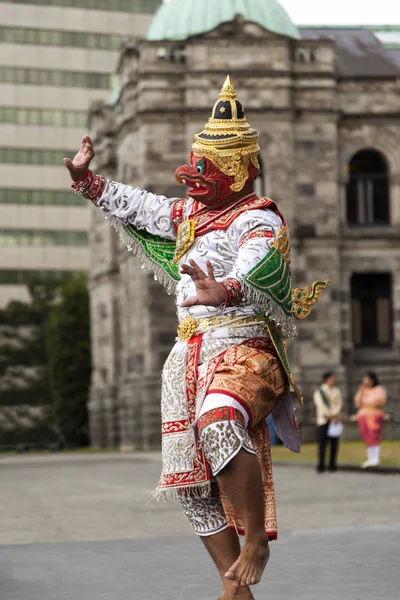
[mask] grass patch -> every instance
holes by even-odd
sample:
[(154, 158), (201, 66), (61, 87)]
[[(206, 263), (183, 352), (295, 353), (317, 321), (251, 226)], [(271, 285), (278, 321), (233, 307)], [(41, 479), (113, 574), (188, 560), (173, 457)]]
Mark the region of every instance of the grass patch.
[[(272, 447), (272, 456), (273, 460), (280, 461), (307, 463), (315, 463), (317, 454), (317, 445), (314, 443), (308, 443), (302, 445), (302, 450), (300, 454), (295, 454), (291, 452), (283, 446), (276, 446)], [(359, 465), (366, 460), (366, 446), (361, 442), (357, 441), (355, 442), (341, 442), (339, 450), (339, 457), (338, 462), (345, 464), (354, 464)], [(381, 460), (381, 464), (391, 466), (400, 466), (400, 441), (386, 441), (382, 443)]]

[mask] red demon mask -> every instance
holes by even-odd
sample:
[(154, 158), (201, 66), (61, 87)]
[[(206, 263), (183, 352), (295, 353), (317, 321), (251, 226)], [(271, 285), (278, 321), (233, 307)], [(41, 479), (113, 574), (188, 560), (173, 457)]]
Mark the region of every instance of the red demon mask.
[[(190, 166), (179, 166), (175, 173), (177, 183), (189, 186), (189, 196), (205, 204), (221, 201), (236, 193), (232, 188), (236, 179), (225, 174), (209, 159), (205, 157), (200, 158), (195, 156), (192, 151), (190, 158)], [(259, 169), (250, 162), (248, 169), (249, 175), (246, 184), (254, 180), (260, 173)]]

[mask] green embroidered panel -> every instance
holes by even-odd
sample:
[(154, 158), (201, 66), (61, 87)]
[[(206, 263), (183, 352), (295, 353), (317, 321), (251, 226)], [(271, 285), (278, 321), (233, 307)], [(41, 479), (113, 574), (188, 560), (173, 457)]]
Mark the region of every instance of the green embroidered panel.
[(288, 317), (292, 315), (292, 301), (291, 278), (290, 269), (284, 258), (276, 248), (272, 248), (266, 257), (261, 261), (246, 275), (244, 279), (247, 284), (259, 293), (268, 295), (282, 310)]
[(287, 355), (286, 344), (277, 331), (271, 326), (267, 325), (269, 334), (271, 339), (273, 343), (278, 356), (285, 371), (291, 385), (301, 405), (303, 405), (304, 401), (304, 397), (302, 392), (298, 387), (294, 378)]
[(165, 239), (158, 236), (155, 236), (143, 230), (138, 230), (130, 225), (125, 225), (124, 228), (126, 233), (139, 244), (148, 259), (155, 263), (165, 271), (169, 277), (176, 281), (180, 281), (179, 269), (178, 265), (172, 265), (172, 261), (174, 257), (175, 249), (175, 241)]

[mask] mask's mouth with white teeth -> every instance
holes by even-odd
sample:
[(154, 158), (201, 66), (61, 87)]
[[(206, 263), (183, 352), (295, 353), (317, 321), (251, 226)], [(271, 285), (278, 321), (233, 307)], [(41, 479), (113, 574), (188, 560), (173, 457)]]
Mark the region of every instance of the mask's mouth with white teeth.
[(216, 198), (217, 194), (216, 184), (205, 180), (202, 176), (196, 175), (192, 175), (189, 171), (189, 167), (183, 166), (185, 167), (179, 167), (176, 171), (176, 180), (178, 184), (188, 185), (189, 189), (189, 196), (202, 201), (211, 201)]

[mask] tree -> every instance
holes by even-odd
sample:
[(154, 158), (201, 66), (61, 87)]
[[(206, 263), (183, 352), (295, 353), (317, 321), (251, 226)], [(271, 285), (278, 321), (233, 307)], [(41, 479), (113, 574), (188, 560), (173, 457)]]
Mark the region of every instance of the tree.
[(34, 283), (29, 288), (31, 303), (12, 301), (4, 309), (0, 310), (0, 402), (1, 406), (22, 405), (43, 405), (52, 403), (48, 379), (44, 332), (45, 324), (56, 294), (56, 284), (44, 284)]
[(65, 444), (72, 447), (88, 445), (88, 414), (87, 407), (91, 369), (90, 328), (89, 297), (85, 274), (80, 274), (70, 278), (61, 286), (59, 300), (51, 310), (46, 325), (46, 344), (50, 381), (50, 385), (54, 406), (54, 413), (57, 425)]
[(11, 301), (4, 309), (0, 310), (0, 442), (1, 446), (30, 445), (54, 445), (59, 441), (54, 425), (52, 410), (52, 400), (49, 382), (45, 344), (45, 324), (55, 298), (58, 283), (54, 282), (32, 282), (29, 288), (31, 302)]

